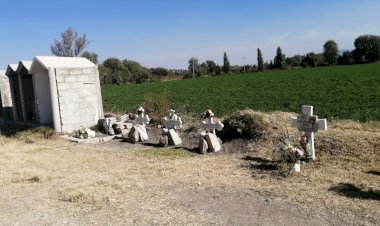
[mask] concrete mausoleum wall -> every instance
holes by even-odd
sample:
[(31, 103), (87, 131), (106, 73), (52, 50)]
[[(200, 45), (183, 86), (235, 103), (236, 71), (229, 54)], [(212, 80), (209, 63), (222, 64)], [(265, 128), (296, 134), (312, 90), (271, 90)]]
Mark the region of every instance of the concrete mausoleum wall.
[(48, 125), (53, 124), (52, 107), (51, 95), (49, 87), (49, 79), (47, 70), (45, 69), (40, 65), (36, 65), (33, 75), (35, 94), (35, 100), (37, 112), (38, 123), (42, 125)]
[(76, 130), (81, 126), (92, 126), (97, 123), (101, 113), (99, 104), (98, 85), (97, 83), (98, 79), (97, 67), (92, 68), (57, 68), (55, 71), (56, 75), (58, 99), (62, 129), (62, 131), (71, 131)]
[(1, 97), (0, 104), (1, 102), (0, 108), (1, 106), (0, 113), (0, 122), (2, 123), (5, 121), (13, 120), (12, 99), (11, 93), (9, 80), (8, 76), (5, 75), (5, 70), (0, 70), (0, 99)]
[[(36, 56), (32, 61), (20, 61), (19, 64), (10, 64), (5, 72), (5, 76), (0, 75), (1, 110), (5, 107), (9, 107), (9, 111), (13, 117), (10, 121), (31, 125), (45, 125), (52, 126), (58, 132), (69, 132), (80, 129), (80, 126), (89, 127), (97, 124), (98, 120), (103, 117), (103, 107), (102, 102), (98, 67), (90, 61), (81, 57)], [(2, 110), (0, 113), (0, 123), (5, 118)]]

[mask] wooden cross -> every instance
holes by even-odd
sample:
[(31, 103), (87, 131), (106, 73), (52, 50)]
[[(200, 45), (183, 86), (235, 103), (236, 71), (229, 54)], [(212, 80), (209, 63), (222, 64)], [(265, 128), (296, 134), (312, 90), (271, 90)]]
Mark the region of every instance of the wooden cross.
[(215, 134), (215, 129), (219, 130), (217, 131), (223, 130), (221, 129), (225, 126), (219, 121), (216, 123), (213, 122), (213, 118), (211, 116), (210, 118), (206, 119), (208, 120), (202, 121), (202, 125), (206, 132), (210, 132), (214, 134)]
[(314, 132), (322, 131), (326, 131), (327, 129), (327, 120), (325, 119), (318, 119), (318, 116), (314, 116), (313, 113), (313, 106), (306, 105), (302, 105), (302, 115), (298, 115), (297, 117), (292, 117), (291, 120), (291, 126), (293, 127), (297, 127), (299, 131), (303, 131), (307, 137), (310, 145), (311, 151), (311, 156), (307, 156), (307, 157), (313, 159), (311, 160), (315, 160), (314, 136)]
[(180, 117), (177, 117), (177, 119), (167, 119), (166, 116), (163, 120), (163, 126), (167, 128), (168, 129), (174, 129), (181, 128), (182, 126), (182, 121)]

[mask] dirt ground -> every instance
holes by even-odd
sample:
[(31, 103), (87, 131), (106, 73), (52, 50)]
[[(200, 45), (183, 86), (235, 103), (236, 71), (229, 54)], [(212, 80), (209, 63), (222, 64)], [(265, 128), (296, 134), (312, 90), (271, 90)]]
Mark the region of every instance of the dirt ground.
[(144, 144), (131, 144), (119, 139), (99, 144), (77, 144), (61, 139), (43, 139), (25, 135), (21, 137), (0, 137), (0, 225), (180, 225), (378, 225), (380, 221), (380, 131), (353, 123), (336, 123), (331, 125), (327, 132), (317, 134), (316, 139), (318, 153), (316, 161), (302, 165), (302, 172), (285, 178), (279, 175), (271, 161), (268, 141), (254, 142), (243, 140), (235, 140), (224, 144), (221, 152), (202, 155), (195, 153), (197, 144), (197, 129), (185, 127), (181, 133), (184, 143), (182, 147), (166, 148), (156, 147), (160, 132), (158, 128), (149, 128), (150, 140)]

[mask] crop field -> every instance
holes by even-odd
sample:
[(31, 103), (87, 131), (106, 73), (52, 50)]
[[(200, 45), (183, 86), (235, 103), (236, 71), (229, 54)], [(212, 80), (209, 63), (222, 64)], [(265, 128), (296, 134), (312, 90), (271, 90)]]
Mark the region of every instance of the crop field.
[(199, 114), (208, 108), (212, 109), (217, 116), (223, 116), (231, 113), (235, 110), (249, 108), (265, 112), (274, 111), (301, 112), (301, 105), (314, 105), (314, 113), (320, 117), (339, 119), (351, 119), (364, 122), (373, 121), (380, 121), (380, 63), (372, 64), (296, 69), (278, 71), (209, 77), (163, 82), (150, 83), (133, 85), (107, 86), (102, 88), (103, 103), (106, 111), (131, 112), (137, 106), (142, 104), (146, 95), (154, 97), (165, 95), (172, 108), (183, 109), (194, 114)]

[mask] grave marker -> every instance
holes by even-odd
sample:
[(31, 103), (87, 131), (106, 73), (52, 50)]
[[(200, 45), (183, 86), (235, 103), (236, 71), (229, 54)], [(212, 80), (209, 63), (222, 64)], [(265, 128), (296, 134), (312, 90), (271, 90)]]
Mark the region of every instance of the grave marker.
[(215, 123), (214, 122), (212, 117), (209, 117), (211, 118), (207, 118), (204, 122), (203, 120), (202, 123), (203, 128), (206, 132), (210, 132), (214, 134), (215, 134), (215, 130), (217, 130), (219, 131), (223, 129), (224, 125), (219, 121)]
[(302, 115), (298, 115), (297, 117), (292, 117), (291, 120), (291, 126), (293, 127), (297, 127), (299, 131), (303, 131), (307, 137), (310, 145), (311, 152), (311, 156), (307, 156), (307, 157), (313, 159), (311, 160), (315, 160), (314, 136), (314, 132), (325, 131), (327, 130), (327, 120), (325, 119), (318, 119), (318, 116), (314, 116), (313, 113), (313, 106), (306, 105), (302, 105)]
[(167, 128), (168, 129), (175, 129), (180, 128), (182, 127), (182, 123), (181, 118), (178, 117), (177, 119), (167, 119), (166, 117), (164, 118), (163, 119), (163, 126)]

